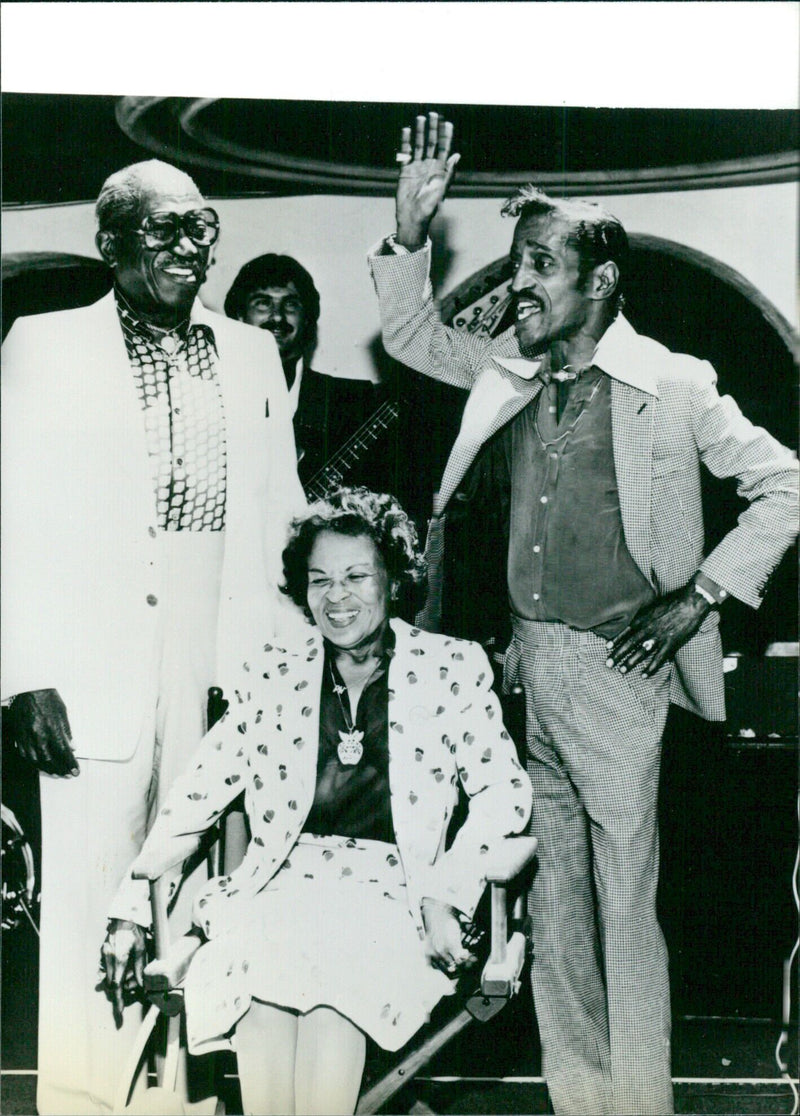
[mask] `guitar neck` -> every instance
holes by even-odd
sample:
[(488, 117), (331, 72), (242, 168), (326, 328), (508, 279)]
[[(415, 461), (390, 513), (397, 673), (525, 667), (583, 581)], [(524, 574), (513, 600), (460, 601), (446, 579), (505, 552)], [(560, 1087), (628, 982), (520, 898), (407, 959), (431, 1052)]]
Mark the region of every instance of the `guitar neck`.
[(399, 404), (388, 400), (382, 404), (372, 415), (329, 459), (310, 479), (305, 486), (305, 492), (308, 499), (313, 501), (327, 498), (332, 492), (344, 482), (347, 474), (352, 468), (399, 417)]

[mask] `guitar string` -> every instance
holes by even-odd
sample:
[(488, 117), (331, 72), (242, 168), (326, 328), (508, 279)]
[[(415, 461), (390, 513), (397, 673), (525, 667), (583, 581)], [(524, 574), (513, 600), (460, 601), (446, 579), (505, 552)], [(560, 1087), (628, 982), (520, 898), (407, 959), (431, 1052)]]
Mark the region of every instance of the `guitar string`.
[[(392, 401), (385, 401), (376, 411), (334, 454), (326, 464), (311, 477), (306, 486), (306, 495), (310, 498), (317, 499), (324, 498), (329, 491), (330, 473), (336, 470), (338, 465), (350, 466), (359, 460), (357, 455), (350, 461), (345, 460), (346, 455), (357, 449), (361, 450), (365, 449), (380, 436), (399, 415), (399, 405)], [(328, 484), (323, 483), (327, 480)]]

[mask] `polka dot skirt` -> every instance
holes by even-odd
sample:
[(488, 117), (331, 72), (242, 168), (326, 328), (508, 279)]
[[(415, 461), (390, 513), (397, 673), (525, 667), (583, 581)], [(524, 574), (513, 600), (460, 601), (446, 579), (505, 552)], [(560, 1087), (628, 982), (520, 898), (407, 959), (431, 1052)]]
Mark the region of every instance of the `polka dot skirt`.
[(332, 1006), (389, 1051), (399, 1049), (426, 1021), (441, 996), (452, 993), (455, 984), (430, 964), (407, 903), (405, 878), (395, 845), (374, 841), (303, 835), (278, 873), (262, 892), (237, 904), (235, 897), (220, 905), (213, 922), (220, 932), (197, 953), (186, 981), (186, 1001), (189, 1047), (193, 1054), (230, 1046), (232, 1031), (254, 998), (304, 1013), (320, 1005)]

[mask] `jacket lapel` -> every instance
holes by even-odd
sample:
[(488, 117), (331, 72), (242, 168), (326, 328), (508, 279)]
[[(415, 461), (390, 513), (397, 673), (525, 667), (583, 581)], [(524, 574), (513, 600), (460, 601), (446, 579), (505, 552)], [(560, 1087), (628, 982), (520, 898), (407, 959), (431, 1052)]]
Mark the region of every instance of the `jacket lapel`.
[[(430, 645), (421, 646), (424, 636), (418, 639), (411, 634), (416, 631), (401, 621), (393, 620), (392, 627), (396, 636), (395, 654), (391, 661), (389, 672), (389, 727), (390, 783), (392, 798), (392, 816), (398, 845), (407, 875), (412, 874), (415, 861), (431, 862), (438, 849), (444, 824), (437, 784), (427, 773), (446, 726), (439, 724), (443, 684), (439, 677), (440, 658), (431, 655)], [(424, 751), (424, 763), (420, 758)]]
[(651, 488), (654, 422), (657, 399), (651, 394), (612, 377), (611, 392), (612, 436), (615, 467), (625, 539), (631, 555), (648, 581), (652, 584), (651, 507)]
[[(197, 300), (192, 311), (192, 322), (209, 326), (213, 332), (217, 355), (216, 372), (225, 409), (226, 449), (228, 482), (226, 499), (236, 501), (240, 493), (248, 491), (248, 485), (242, 485), (242, 468), (247, 461), (259, 460), (254, 455), (258, 448), (248, 443), (255, 423), (247, 421), (248, 413), (254, 404), (250, 390), (250, 368), (246, 361), (236, 359), (235, 343), (226, 327), (226, 319), (211, 313)], [(230, 515), (226, 513), (226, 526), (230, 526)], [(238, 520), (237, 510), (234, 506), (234, 523)]]
[(434, 505), (435, 515), (442, 513), (477, 455), (482, 445), (540, 392), (542, 386), (540, 379), (525, 380), (492, 360), (477, 376), (470, 391), (464, 410), (458, 435), (450, 453)]
[(312, 806), (315, 792), (319, 743), (322, 674), (325, 660), (323, 642), (318, 633), (309, 629), (309, 637), (301, 654), (277, 655), (276, 664), (281, 685), (276, 688), (280, 699), (276, 708), (276, 723), (281, 726), (280, 733), (283, 743), (280, 753), (280, 762), (286, 765), (286, 786), (290, 799), (297, 803), (296, 821), (298, 834)]
[(92, 385), (92, 390), (80, 393), (86, 429), (94, 433), (91, 449), (97, 463), (110, 458), (116, 462), (116, 468), (107, 472), (95, 467), (98, 488), (114, 482), (108, 493), (109, 508), (126, 517), (137, 514), (139, 521), (153, 523), (156, 514), (152, 475), (147, 448), (144, 418), (112, 292), (81, 312), (85, 316), (74, 339), (79, 380)]

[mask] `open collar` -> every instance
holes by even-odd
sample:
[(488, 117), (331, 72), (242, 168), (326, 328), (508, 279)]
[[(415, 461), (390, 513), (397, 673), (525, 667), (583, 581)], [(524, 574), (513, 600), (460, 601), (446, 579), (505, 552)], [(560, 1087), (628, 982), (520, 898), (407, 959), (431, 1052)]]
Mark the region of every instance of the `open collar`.
[[(642, 366), (638, 351), (640, 336), (623, 316), (619, 315), (611, 324), (598, 343), (592, 362), (612, 378), (658, 398), (657, 381), (648, 368)], [(495, 361), (520, 378), (531, 381), (538, 373), (543, 361), (494, 356)]]

